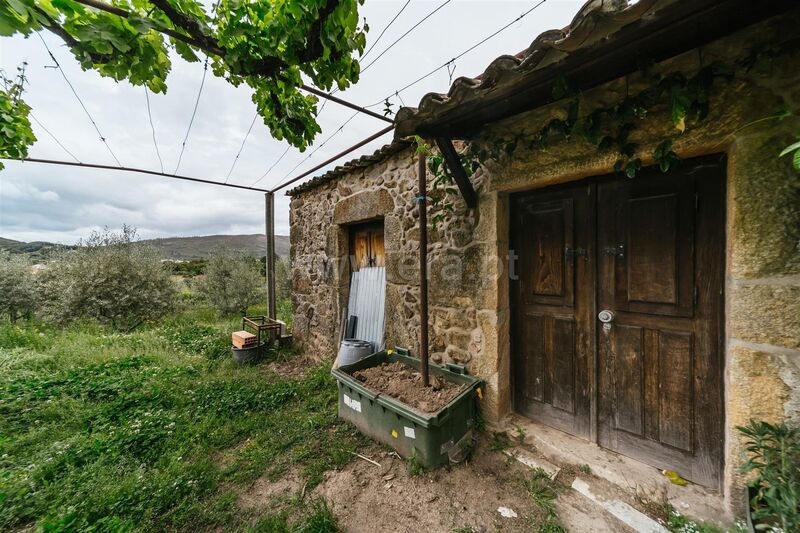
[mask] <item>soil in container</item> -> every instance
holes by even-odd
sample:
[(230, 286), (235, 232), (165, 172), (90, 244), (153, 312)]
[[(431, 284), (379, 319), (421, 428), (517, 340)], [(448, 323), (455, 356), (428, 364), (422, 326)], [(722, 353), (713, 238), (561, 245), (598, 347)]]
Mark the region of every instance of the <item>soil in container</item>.
[(444, 407), (465, 389), (467, 385), (448, 381), (438, 376), (430, 375), (430, 387), (423, 386), (421, 374), (409, 366), (399, 362), (383, 363), (379, 365), (354, 372), (353, 376), (358, 380), (374, 391), (388, 395), (420, 411), (430, 413), (436, 412)]

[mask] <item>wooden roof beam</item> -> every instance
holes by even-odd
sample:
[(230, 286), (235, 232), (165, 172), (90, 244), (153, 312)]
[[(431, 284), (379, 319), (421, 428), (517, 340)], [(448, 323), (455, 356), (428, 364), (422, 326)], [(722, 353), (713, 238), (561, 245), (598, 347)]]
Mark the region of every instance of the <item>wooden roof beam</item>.
[(472, 184), (450, 139), (438, 137), (434, 139), (441, 153), (448, 168), (453, 176), (457, 186), (467, 206), (471, 209), (477, 207), (477, 194)]

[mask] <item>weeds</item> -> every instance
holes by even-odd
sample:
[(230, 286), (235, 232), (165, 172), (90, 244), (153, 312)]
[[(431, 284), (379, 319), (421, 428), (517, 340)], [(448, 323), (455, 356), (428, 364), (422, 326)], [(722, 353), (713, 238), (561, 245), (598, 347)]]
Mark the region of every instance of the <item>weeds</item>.
[[(141, 328), (128, 335), (91, 323), (76, 323), (63, 330), (49, 331), (41, 342), (41, 328), (34, 323), (0, 324), (0, 502), (0, 530), (93, 531), (229, 529), (244, 528), (253, 519), (238, 508), (235, 488), (266, 473), (277, 478), (291, 469), (302, 475), (309, 490), (321, 481), (324, 471), (346, 464), (365, 439), (336, 417), (337, 394), (326, 364), (311, 368), (301, 377), (288, 379), (253, 367), (237, 367), (217, 351), (224, 330), (237, 320), (206, 322), (195, 319), (203, 313), (195, 310), (160, 328)], [(325, 532), (338, 530), (328, 503), (315, 502), (307, 514), (294, 507), (289, 514), (261, 518), (256, 524), (259, 531)]]
[(581, 464), (578, 468), (578, 469), (581, 473), (589, 475), (592, 472), (591, 467), (587, 464)]
[(524, 443), (527, 431), (523, 427), (519, 426), (517, 426), (515, 430), (516, 433), (515, 436), (516, 439), (519, 444), (523, 444)]
[(715, 526), (701, 522), (694, 521), (686, 517), (671, 507), (665, 524), (668, 530), (674, 533), (722, 533), (723, 530)]
[(424, 474), (425, 470), (425, 466), (424, 465), (416, 453), (416, 451), (412, 451), (412, 453), (406, 460), (407, 465), (407, 469), (410, 475), (414, 476), (418, 476)]
[(504, 431), (500, 432), (492, 432), (492, 439), (488, 448), (492, 451), (501, 451), (511, 447), (512, 446), (510, 436)]
[(552, 480), (547, 472), (541, 468), (536, 468), (530, 477), (523, 479), (523, 486), (529, 496), (539, 508), (542, 511), (543, 517), (538, 523), (536, 531), (539, 533), (564, 533), (565, 530), (561, 524), (556, 510), (555, 501), (558, 495), (558, 485)]
[[(253, 526), (249, 527), (246, 531), (254, 533), (337, 533), (341, 531), (336, 517), (331, 506), (326, 499), (322, 497), (311, 502), (300, 515), (299, 519), (293, 524), (291, 523), (289, 513), (286, 509), (260, 517)], [(297, 503), (293, 507), (300, 507)]]

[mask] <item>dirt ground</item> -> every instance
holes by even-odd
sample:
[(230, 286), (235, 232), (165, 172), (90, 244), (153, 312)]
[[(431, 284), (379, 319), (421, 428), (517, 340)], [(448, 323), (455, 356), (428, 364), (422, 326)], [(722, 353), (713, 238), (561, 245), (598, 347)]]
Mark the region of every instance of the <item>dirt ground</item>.
[(467, 386), (443, 380), (437, 376), (431, 376), (430, 387), (423, 387), (421, 374), (405, 364), (397, 362), (393, 363), (387, 363), (355, 372), (353, 376), (374, 391), (384, 393), (409, 405), (421, 411), (430, 413), (435, 412), (442, 408), (455, 398)]
[[(521, 480), (531, 471), (501, 452), (489, 451), (487, 443), (479, 442), (471, 460), (465, 463), (417, 475), (410, 475), (405, 461), (386, 449), (375, 445), (360, 452), (378, 463), (380, 467), (358, 457), (341, 470), (328, 472), (322, 483), (307, 493), (299, 476), (290, 473), (280, 480), (271, 483), (266, 477), (258, 480), (240, 498), (241, 507), (253, 509), (268, 507), (278, 499), (287, 499), (300, 494), (306, 499), (322, 495), (330, 501), (341, 525), (347, 533), (409, 532), (418, 533), (422, 531), (430, 533), (461, 531), (488, 532), (514, 532), (535, 531), (543, 512), (526, 492)], [(511, 510), (517, 517), (503, 517), (499, 511), (501, 507)]]

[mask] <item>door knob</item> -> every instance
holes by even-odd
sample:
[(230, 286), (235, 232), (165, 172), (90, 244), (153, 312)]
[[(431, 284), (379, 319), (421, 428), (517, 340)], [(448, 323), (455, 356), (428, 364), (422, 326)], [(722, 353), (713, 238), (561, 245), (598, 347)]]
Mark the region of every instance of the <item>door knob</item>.
[(599, 312), (598, 317), (599, 321), (605, 324), (611, 323), (614, 320), (615, 316), (614, 312), (610, 310), (603, 310)]

